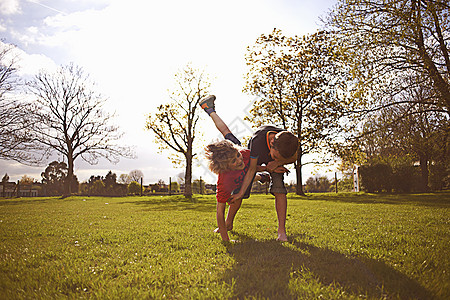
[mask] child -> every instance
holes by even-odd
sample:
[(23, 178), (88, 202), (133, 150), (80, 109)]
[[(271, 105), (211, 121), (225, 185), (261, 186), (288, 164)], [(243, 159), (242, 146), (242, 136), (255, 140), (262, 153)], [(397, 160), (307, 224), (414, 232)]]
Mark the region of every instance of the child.
[(277, 240), (282, 241), (287, 241), (286, 228), (285, 229), (287, 206), (287, 191), (284, 184), (284, 174), (289, 171), (283, 166), (297, 161), (297, 152), (299, 143), (297, 137), (289, 132), (271, 125), (265, 125), (258, 128), (249, 142), (250, 156), (250, 163), (240, 191), (232, 196), (232, 201), (237, 201), (244, 196), (243, 190), (251, 186), (252, 178), (257, 171), (266, 171), (270, 173), (271, 180), (270, 191), (275, 197), (275, 203), (278, 221), (278, 235)]
[[(216, 113), (214, 104), (215, 98), (214, 94), (203, 98), (200, 102), (200, 106), (206, 111), (213, 121), (217, 128), (225, 138), (225, 140), (207, 145), (205, 149), (209, 165), (210, 170), (218, 175), (216, 198), (217, 200), (216, 215), (218, 227), (215, 232), (219, 232), (224, 241), (229, 241), (228, 231), (232, 230), (235, 216), (241, 205), (243, 198), (248, 198), (250, 194), (251, 185), (248, 186), (242, 197), (235, 201), (230, 201), (232, 195), (239, 192), (242, 182), (248, 170), (250, 159), (250, 150), (237, 147), (242, 144), (231, 132), (228, 127)], [(254, 174), (252, 179), (260, 180), (263, 183), (269, 180), (269, 175), (265, 173), (263, 174)], [(229, 208), (226, 220), (224, 215), (227, 201), (229, 204)]]

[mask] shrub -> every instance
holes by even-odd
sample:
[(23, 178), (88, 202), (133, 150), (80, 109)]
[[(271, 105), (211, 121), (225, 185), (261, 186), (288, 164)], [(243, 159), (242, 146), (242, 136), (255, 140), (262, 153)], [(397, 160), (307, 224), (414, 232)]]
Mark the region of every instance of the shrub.
[(141, 186), (138, 182), (134, 181), (132, 181), (128, 186), (128, 194), (131, 195), (139, 195), (141, 191)]
[(392, 178), (392, 169), (389, 165), (383, 164), (377, 164), (373, 165), (367, 165), (359, 167), (359, 171), (361, 182), (361, 184), (366, 192), (380, 192), (385, 191), (390, 192), (392, 188), (391, 180)]

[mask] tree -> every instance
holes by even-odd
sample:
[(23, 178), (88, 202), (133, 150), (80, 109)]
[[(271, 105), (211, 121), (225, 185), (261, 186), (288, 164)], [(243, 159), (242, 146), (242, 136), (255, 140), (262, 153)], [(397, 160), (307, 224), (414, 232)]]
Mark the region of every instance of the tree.
[(105, 185), (106, 190), (108, 190), (113, 191), (117, 183), (117, 175), (111, 171), (109, 171), (103, 180), (103, 182)]
[(450, 7), (447, 1), (437, 0), (402, 0), (396, 1), (340, 0), (324, 22), (340, 41), (341, 48), (346, 55), (352, 67), (352, 73), (359, 82), (358, 86), (360, 95), (367, 101), (373, 99), (377, 100), (368, 108), (377, 109), (402, 102), (396, 102), (397, 98), (392, 96), (410, 88), (412, 83), (402, 80), (412, 75), (420, 75), (421, 81), (412, 84), (425, 86), (430, 82), (434, 92), (427, 98), (421, 100), (423, 104), (433, 105), (433, 109), (448, 112), (450, 107), (450, 87), (449, 83), (450, 65), (449, 53), (450, 29)]
[(64, 187), (68, 184), (72, 185), (70, 189), (77, 190), (78, 186), (78, 181), (75, 175), (72, 174), (72, 178), (70, 181), (68, 178), (69, 174), (67, 164), (63, 162), (53, 161), (48, 166), (42, 174), (41, 172), (42, 182), (46, 187), (46, 193), (50, 195), (60, 195), (64, 194)]
[(345, 107), (353, 105), (343, 92), (346, 88), (347, 74), (338, 59), (338, 53), (333, 52), (333, 44), (330, 43), (326, 32), (320, 32), (304, 37), (284, 37), (280, 30), (275, 29), (270, 35), (260, 35), (253, 47), (249, 48), (246, 57), (246, 61), (250, 68), (246, 76), (246, 86), (243, 90), (259, 97), (251, 111), (251, 117), (246, 118), (257, 126), (271, 122), (295, 134), (299, 140), (298, 158), (296, 164), (297, 186), (296, 194), (303, 195), (301, 167), (307, 163), (318, 163), (313, 161), (307, 162), (301, 162), (305, 155), (321, 151), (323, 146), (330, 142), (339, 134), (341, 125), (340, 119)]
[(329, 179), (325, 176), (317, 176), (313, 177), (309, 177), (306, 182), (306, 190), (309, 192), (330, 192), (332, 185), (332, 184)]
[(206, 194), (206, 192), (205, 181), (200, 178), (193, 181), (192, 187), (193, 193), (198, 194)]
[(5, 196), (6, 186), (9, 181), (9, 177), (7, 173), (5, 173), (5, 174), (2, 178), (2, 194), (3, 198)]
[(128, 185), (132, 180), (131, 180), (129, 175), (127, 174), (121, 174), (119, 177), (119, 183)]
[(20, 184), (33, 184), (35, 181), (35, 179), (29, 176), (25, 175), (24, 174), (20, 180)]
[(139, 195), (141, 191), (142, 186), (137, 182), (136, 181), (132, 181), (128, 186), (128, 194), (135, 195)]
[(170, 191), (175, 192), (179, 192), (180, 190), (180, 186), (178, 182), (171, 182), (170, 187)]
[[(117, 126), (110, 124), (114, 116), (101, 109), (106, 100), (101, 94), (97, 93), (95, 85), (80, 67), (71, 64), (59, 68), (54, 74), (42, 71), (32, 81), (28, 83), (31, 93), (36, 97), (35, 106), (33, 110), (33, 120), (36, 125), (33, 130), (40, 144), (47, 147), (48, 154), (56, 152), (64, 156), (68, 166), (68, 178), (73, 178), (74, 162), (79, 157), (91, 164), (96, 164), (100, 158), (104, 158), (111, 162), (116, 163), (120, 157), (134, 158), (134, 155), (129, 147), (121, 146), (115, 143), (122, 135), (118, 130)], [(66, 190), (70, 195), (72, 189), (69, 181)]]
[(86, 184), (87, 188), (87, 194), (90, 195), (99, 195), (97, 196), (104, 195), (105, 193), (105, 185), (103, 181), (104, 180), (103, 176), (97, 175), (98, 176), (91, 175), (89, 179)]
[(143, 180), (144, 176), (144, 175), (142, 171), (138, 170), (131, 170), (128, 176), (129, 177), (128, 180), (133, 181), (140, 182), (142, 177)]
[(38, 163), (42, 158), (38, 153), (31, 150), (41, 150), (36, 143), (29, 129), (35, 124), (29, 116), (31, 109), (30, 105), (18, 99), (15, 93), (19, 90), (21, 83), (17, 73), (17, 61), (14, 55), (14, 46), (0, 41), (0, 159), (14, 160), (22, 163), (33, 164)]
[[(412, 166), (419, 161), (420, 170), (419, 191), (427, 191), (430, 187), (430, 174), (433, 174), (435, 188), (441, 187), (449, 166), (449, 128), (450, 124), (446, 113), (430, 110), (428, 104), (424, 104), (422, 100), (432, 93), (429, 88), (419, 86), (403, 92), (401, 96), (405, 103), (385, 108), (372, 114), (372, 118), (367, 120), (361, 130), (357, 139), (350, 140), (348, 144), (340, 145), (340, 157), (345, 161), (355, 161), (355, 153), (359, 158), (356, 164), (367, 165), (385, 164), (393, 169), (394, 178), (401, 178), (401, 174), (412, 176)], [(410, 189), (396, 185), (403, 191)]]
[(5, 173), (5, 174), (2, 178), (2, 182), (4, 183), (9, 181), (9, 177), (7, 173)]
[(179, 71), (175, 76), (175, 87), (171, 95), (171, 99), (168, 103), (161, 105), (157, 108), (157, 112), (149, 114), (146, 123), (146, 128), (155, 134), (156, 142), (159, 143), (161, 150), (169, 149), (175, 153), (175, 158), (171, 161), (176, 164), (184, 161), (185, 169), (185, 187), (184, 196), (188, 198), (192, 198), (192, 163), (195, 155), (194, 150), (194, 143), (196, 136), (196, 128), (199, 120), (198, 107), (200, 99), (207, 95), (210, 85), (207, 76), (204, 71), (195, 70), (189, 63), (184, 69)]

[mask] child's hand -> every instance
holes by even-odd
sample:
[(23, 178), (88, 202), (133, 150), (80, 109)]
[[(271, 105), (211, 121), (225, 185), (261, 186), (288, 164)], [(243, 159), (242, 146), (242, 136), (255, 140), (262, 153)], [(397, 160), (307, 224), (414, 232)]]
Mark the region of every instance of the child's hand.
[(278, 167), (273, 171), (276, 173), (285, 173), (289, 174), (290, 171), (286, 168), (284, 166), (280, 166)]
[(281, 165), (276, 161), (270, 161), (266, 166), (266, 170), (270, 173), (272, 173)]
[(243, 198), (243, 194), (242, 196), (239, 192), (238, 194), (235, 194), (230, 197), (227, 201), (229, 204), (234, 204), (236, 200), (237, 202), (238, 200)]
[(227, 201), (228, 204), (231, 205), (235, 203), (235, 200), (232, 195)]

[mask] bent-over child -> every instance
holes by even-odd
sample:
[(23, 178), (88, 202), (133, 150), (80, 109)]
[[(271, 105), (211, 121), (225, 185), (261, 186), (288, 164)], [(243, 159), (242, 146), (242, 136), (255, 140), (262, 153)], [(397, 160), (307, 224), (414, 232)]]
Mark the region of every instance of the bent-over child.
[[(206, 158), (208, 159), (210, 170), (218, 175), (216, 195), (217, 202), (216, 211), (216, 215), (218, 227), (216, 230), (221, 236), (224, 241), (229, 241), (229, 237), (227, 232), (233, 229), (234, 218), (242, 203), (242, 199), (250, 197), (251, 185), (248, 186), (242, 197), (233, 202), (230, 197), (234, 194), (239, 193), (241, 186), (249, 167), (250, 157), (250, 149), (245, 149), (240, 147), (241, 143), (231, 132), (227, 125), (223, 121), (216, 112), (214, 103), (215, 99), (214, 94), (201, 99), (199, 105), (206, 111), (213, 121), (216, 127), (226, 139), (210, 144), (205, 147)], [(257, 180), (263, 183), (271, 179), (266, 172), (261, 174), (254, 174), (252, 179)], [(225, 220), (225, 211), (227, 201), (229, 205), (227, 216)]]

